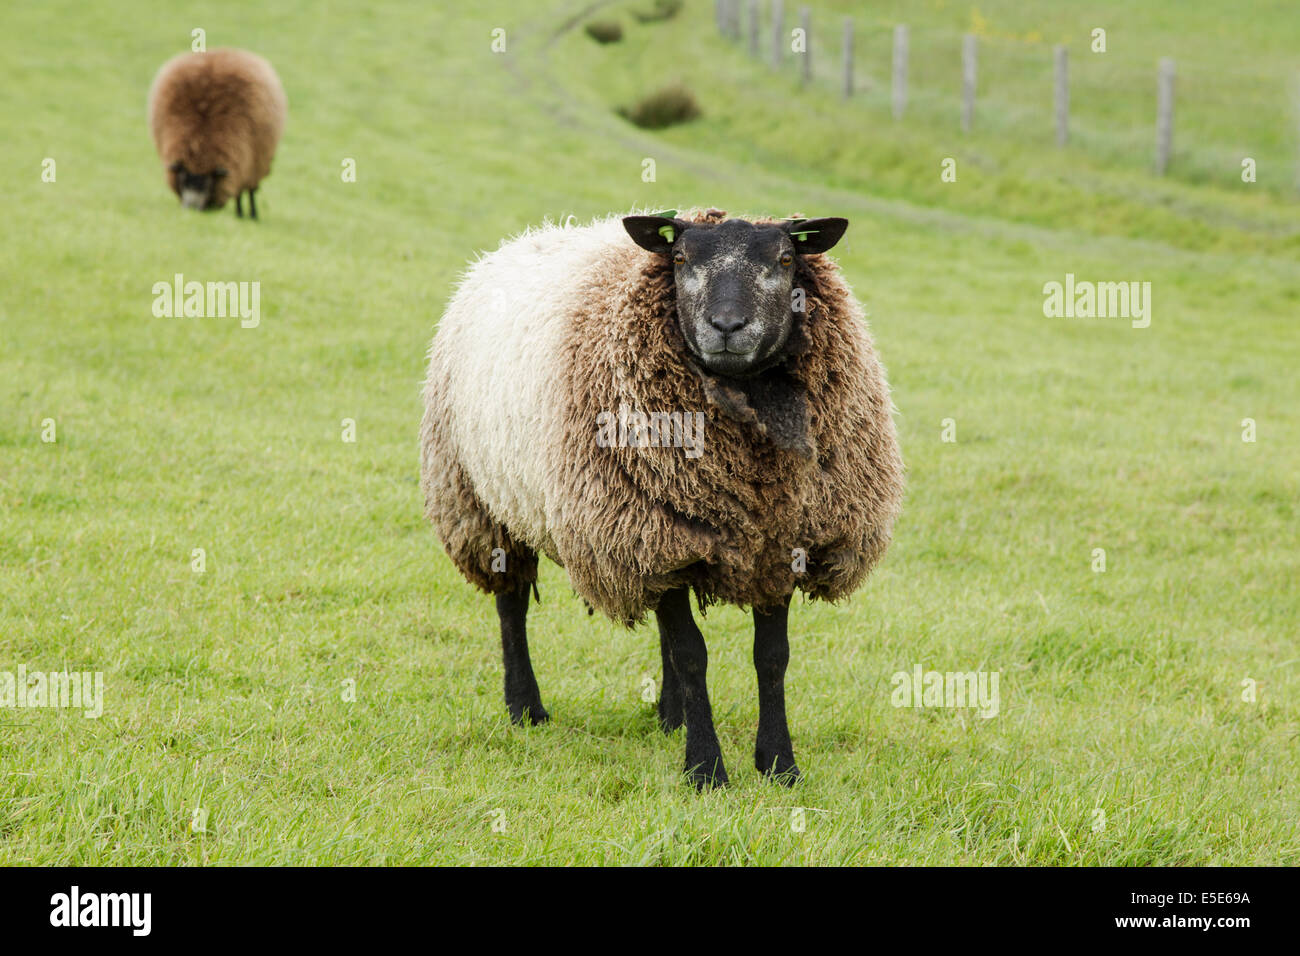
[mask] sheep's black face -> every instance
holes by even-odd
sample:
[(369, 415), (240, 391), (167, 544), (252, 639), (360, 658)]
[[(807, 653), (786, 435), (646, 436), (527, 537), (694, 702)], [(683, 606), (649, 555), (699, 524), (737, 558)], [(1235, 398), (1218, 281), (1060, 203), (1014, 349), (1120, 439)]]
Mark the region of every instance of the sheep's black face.
[(209, 173), (192, 173), (181, 162), (174, 162), (169, 168), (172, 186), (179, 198), (183, 207), (203, 211), (219, 208), (221, 204), (217, 200), (218, 181), (227, 175), (227, 171), (219, 167)]
[(779, 224), (757, 225), (737, 218), (715, 225), (695, 224), (665, 217), (625, 217), (623, 222), (630, 236), (643, 248), (673, 257), (679, 327), (694, 358), (712, 373), (733, 378), (750, 378), (778, 364), (794, 322), (793, 295), (797, 256), (831, 249), (848, 226), (845, 219), (794, 220)]

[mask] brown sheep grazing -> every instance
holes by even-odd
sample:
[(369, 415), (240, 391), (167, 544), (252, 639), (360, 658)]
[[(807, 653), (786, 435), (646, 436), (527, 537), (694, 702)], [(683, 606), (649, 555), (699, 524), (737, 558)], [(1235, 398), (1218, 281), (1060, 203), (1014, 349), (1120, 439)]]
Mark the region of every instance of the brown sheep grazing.
[(251, 218), (257, 219), (255, 192), (268, 173), (287, 118), (287, 98), (278, 77), (268, 61), (248, 51), (226, 47), (209, 52), (180, 54), (164, 64), (153, 81), (148, 98), (148, 114), (152, 138), (165, 167), (168, 184), (186, 208), (201, 210), (221, 209), (233, 196), (237, 214), (242, 217), (241, 194), (248, 192)]

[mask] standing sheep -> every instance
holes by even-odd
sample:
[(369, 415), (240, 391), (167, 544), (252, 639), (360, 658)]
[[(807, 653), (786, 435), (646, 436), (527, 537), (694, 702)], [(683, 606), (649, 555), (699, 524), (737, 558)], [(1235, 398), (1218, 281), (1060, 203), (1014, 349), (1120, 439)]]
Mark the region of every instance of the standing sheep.
[(702, 608), (715, 600), (753, 608), (760, 711), (755, 756), (757, 769), (789, 784), (798, 778), (784, 707), (788, 604), (794, 589), (831, 601), (854, 591), (884, 551), (900, 508), (904, 479), (888, 388), (858, 304), (825, 253), (849, 225), (841, 219), (748, 222), (711, 210), (684, 218), (629, 215), (574, 229), (548, 226), (505, 243), (469, 268), (447, 309), (430, 349), (421, 433), (422, 483), (427, 512), (455, 565), (472, 584), (495, 596), (503, 643), (506, 702), (513, 721), (539, 723), (548, 719), (529, 660), (525, 622), (539, 551), (567, 569), (572, 585), (588, 604), (626, 625), (656, 611), (664, 672), (658, 717), (665, 732), (686, 725), (686, 768), (697, 788), (727, 783), (706, 689), (707, 651), (688, 602), (693, 590)]
[(276, 72), (266, 60), (248, 51), (226, 48), (209, 52), (180, 54), (164, 64), (153, 81), (148, 98), (148, 115), (153, 141), (166, 170), (167, 181), (185, 208), (201, 210), (219, 209), (234, 197), (237, 215), (242, 216), (241, 193), (248, 192), (251, 218), (257, 219), (255, 192), (268, 173), (286, 121), (287, 99)]

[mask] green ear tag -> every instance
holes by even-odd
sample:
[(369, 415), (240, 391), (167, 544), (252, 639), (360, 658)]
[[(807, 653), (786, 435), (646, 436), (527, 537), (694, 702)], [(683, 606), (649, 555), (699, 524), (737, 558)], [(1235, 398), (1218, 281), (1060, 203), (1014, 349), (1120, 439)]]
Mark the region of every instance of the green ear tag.
[(819, 231), (815, 230), (809, 230), (809, 231), (793, 233), (791, 234), (801, 242), (806, 242), (809, 235), (814, 234)]
[(674, 210), (665, 210), (650, 214), (662, 218), (675, 218), (677, 214), (677, 210), (673, 209)]
[(673, 226), (669, 225), (665, 225), (658, 230), (658, 232), (670, 245), (674, 240), (675, 230)]

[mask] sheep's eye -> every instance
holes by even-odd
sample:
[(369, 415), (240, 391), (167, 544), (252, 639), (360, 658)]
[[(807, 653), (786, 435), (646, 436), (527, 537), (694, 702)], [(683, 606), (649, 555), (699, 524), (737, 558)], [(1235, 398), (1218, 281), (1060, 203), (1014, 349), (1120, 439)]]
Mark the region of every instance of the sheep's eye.
[(673, 260), (675, 265), (681, 265), (685, 263), (686, 259), (685, 255), (679, 251), (674, 254)]
[(783, 266), (788, 266), (792, 264), (793, 258), (790, 253), (783, 253), (780, 258), (780, 264)]

